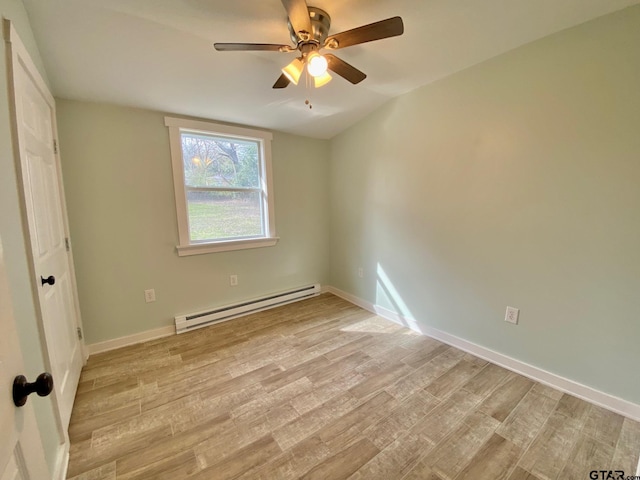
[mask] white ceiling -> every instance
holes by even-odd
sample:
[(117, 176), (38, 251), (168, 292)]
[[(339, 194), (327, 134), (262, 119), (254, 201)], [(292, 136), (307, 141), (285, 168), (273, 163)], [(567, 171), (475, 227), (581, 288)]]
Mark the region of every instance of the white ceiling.
[[(325, 87), (310, 92), (302, 84), (275, 91), (271, 87), (280, 74), (280, 69), (294, 58), (295, 53), (263, 52), (215, 52), (213, 42), (290, 43), (285, 10), (278, 0), (24, 0), (54, 95), (64, 98), (122, 104), (284, 131), (319, 138), (330, 138), (348, 127), (391, 98), (547, 35), (640, 2), (633, 0), (309, 0), (309, 4), (326, 10), (332, 17), (331, 34), (398, 15), (404, 19), (405, 35), (339, 50), (334, 53), (366, 73), (369, 77), (355, 86), (337, 76)], [(303, 102), (309, 97), (314, 107), (310, 111)]]

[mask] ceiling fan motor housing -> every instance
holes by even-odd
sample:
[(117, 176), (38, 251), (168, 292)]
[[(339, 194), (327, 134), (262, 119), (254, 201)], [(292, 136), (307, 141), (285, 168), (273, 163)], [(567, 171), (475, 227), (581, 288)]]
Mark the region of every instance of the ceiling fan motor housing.
[(303, 44), (313, 44), (317, 47), (310, 50), (315, 50), (320, 46), (324, 44), (329, 32), (331, 21), (329, 14), (325, 11), (319, 8), (309, 6), (308, 9), (311, 22), (312, 30), (308, 39), (306, 40), (300, 40), (289, 19), (288, 26), (291, 38), (293, 42), (300, 47)]

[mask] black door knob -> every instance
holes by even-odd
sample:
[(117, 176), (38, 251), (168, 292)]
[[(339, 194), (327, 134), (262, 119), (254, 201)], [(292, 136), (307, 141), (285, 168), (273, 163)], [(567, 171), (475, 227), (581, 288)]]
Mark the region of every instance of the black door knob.
[(41, 283), (44, 287), (45, 284), (54, 285), (55, 283), (55, 277), (52, 275), (47, 278), (45, 278), (41, 276)]
[(22, 375), (15, 377), (13, 385), (13, 398), (14, 404), (18, 407), (25, 405), (29, 394), (36, 392), (40, 397), (48, 396), (53, 389), (53, 379), (50, 373), (45, 372), (38, 376), (35, 382), (31, 383), (28, 382), (26, 377)]

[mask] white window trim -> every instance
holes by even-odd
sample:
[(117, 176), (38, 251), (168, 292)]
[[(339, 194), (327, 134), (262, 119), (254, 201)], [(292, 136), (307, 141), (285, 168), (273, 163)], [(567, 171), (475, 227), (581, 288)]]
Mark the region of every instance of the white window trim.
[[(169, 129), (169, 134), (178, 225), (179, 243), (176, 247), (179, 256), (183, 256), (264, 247), (275, 245), (280, 238), (276, 236), (271, 165), (271, 141), (274, 136), (270, 132), (226, 125), (213, 122), (193, 120), (173, 117), (165, 117), (165, 124)], [(260, 140), (262, 149), (261, 153), (264, 167), (264, 175), (262, 180), (266, 182), (266, 188), (267, 236), (257, 238), (191, 243), (189, 236), (188, 217), (181, 140), (181, 130), (195, 131), (207, 134), (225, 134), (241, 139)]]

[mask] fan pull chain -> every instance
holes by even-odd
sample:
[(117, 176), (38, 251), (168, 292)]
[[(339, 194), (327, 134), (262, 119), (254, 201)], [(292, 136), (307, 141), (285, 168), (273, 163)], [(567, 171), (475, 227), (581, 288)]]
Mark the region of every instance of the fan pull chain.
[(310, 111), (313, 107), (313, 106), (310, 99), (311, 97), (312, 88), (311, 84), (312, 80), (311, 76), (308, 73), (305, 68), (304, 74), (305, 76), (305, 87), (308, 93), (308, 97), (305, 101), (305, 105), (309, 107)]

